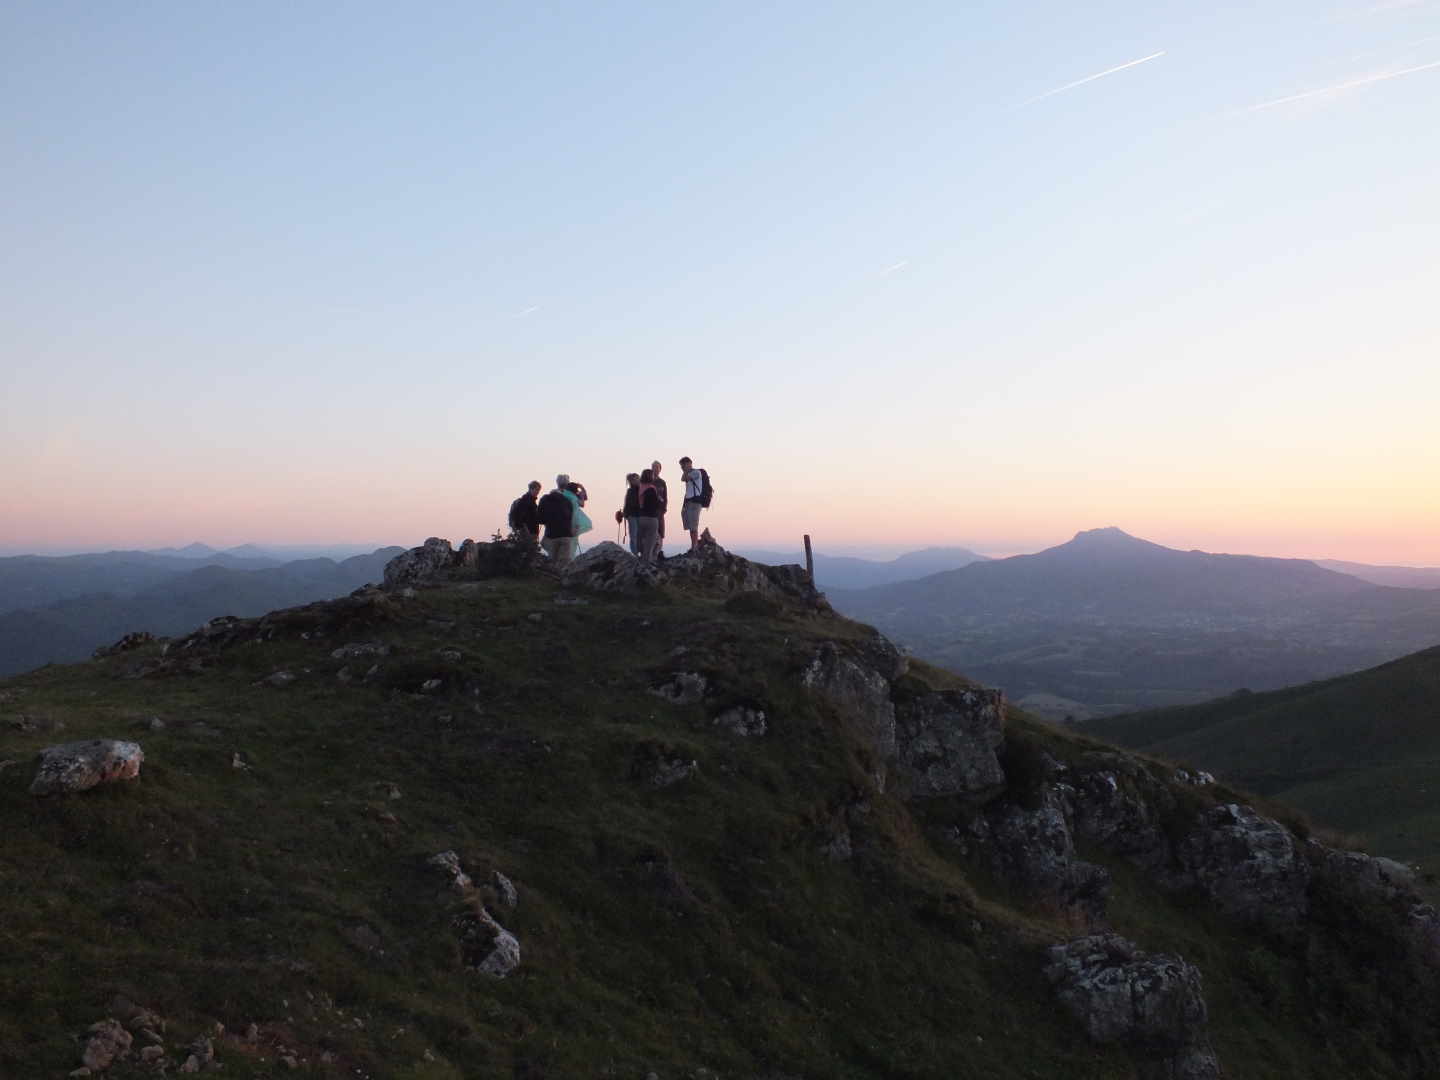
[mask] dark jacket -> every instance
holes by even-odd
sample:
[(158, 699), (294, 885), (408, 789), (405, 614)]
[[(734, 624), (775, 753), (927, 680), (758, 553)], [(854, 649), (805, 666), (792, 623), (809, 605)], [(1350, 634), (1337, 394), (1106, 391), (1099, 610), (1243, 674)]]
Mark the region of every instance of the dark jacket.
[(658, 509), (658, 514), (662, 516), (667, 512), (668, 506), (668, 488), (665, 480), (657, 476), (654, 480), (654, 484), (657, 491), (659, 500)]
[(539, 500), (537, 510), (539, 520), (545, 527), (545, 539), (571, 538), (575, 535), (573, 523), (574, 517), (574, 504), (558, 490), (552, 490)]
[(638, 488), (627, 485), (622, 508), (622, 516), (627, 518), (639, 515), (639, 490)]
[(637, 516), (647, 518), (657, 518), (661, 511), (661, 501), (657, 488), (642, 485), (639, 492)]
[(524, 527), (534, 532), (538, 533), (541, 524), (536, 497), (530, 495), (528, 491), (512, 502), (509, 510), (508, 523), (511, 528), (517, 528)]

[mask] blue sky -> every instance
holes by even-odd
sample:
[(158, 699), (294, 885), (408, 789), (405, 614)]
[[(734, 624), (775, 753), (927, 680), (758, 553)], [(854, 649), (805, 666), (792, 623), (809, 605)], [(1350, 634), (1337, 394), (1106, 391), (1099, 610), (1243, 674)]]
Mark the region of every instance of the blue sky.
[(1440, 564), (1440, 498), (1435, 492), (1440, 207), (1440, 3), (1106, 4), (255, 5), (10, 3), (0, 15), (7, 200), (0, 207), (0, 341), (9, 374), (1, 413), (6, 547), (418, 539), (488, 534), (525, 480), (566, 470), (605, 494), (632, 468), (688, 453), (712, 468), (720, 494), (712, 517), (721, 540), (776, 543), (808, 530), (839, 545), (965, 543), (986, 551), (1031, 548), (1107, 523), (1177, 546)]

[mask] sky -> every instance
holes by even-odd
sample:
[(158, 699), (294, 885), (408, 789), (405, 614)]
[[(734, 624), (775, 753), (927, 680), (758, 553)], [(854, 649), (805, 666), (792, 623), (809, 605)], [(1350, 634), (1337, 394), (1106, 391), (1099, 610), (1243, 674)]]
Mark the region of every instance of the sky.
[(1242, 3), (730, 3), (112, 4), (12, 0), (0, 8), (0, 551), (208, 544), (392, 542), (489, 537), (527, 481), (566, 472), (588, 485), (597, 520), (619, 506), (624, 474), (660, 458), (673, 485), (682, 454), (710, 470), (717, 493), (706, 522), (725, 545), (797, 548), (803, 532), (831, 552), (959, 544), (992, 554), (1037, 549), (1104, 525), (1180, 548), (1440, 566), (1440, 0), (1252, 0)]

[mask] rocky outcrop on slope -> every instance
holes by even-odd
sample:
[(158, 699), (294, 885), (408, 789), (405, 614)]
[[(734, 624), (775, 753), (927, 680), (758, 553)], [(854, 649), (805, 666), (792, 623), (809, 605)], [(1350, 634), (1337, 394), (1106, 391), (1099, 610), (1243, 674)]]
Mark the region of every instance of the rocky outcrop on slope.
[(1208, 1011), (1203, 995), (1200, 971), (1174, 954), (1147, 954), (1131, 942), (1112, 933), (1082, 938), (1048, 949), (1045, 973), (1063, 1007), (1083, 1026), (1089, 1038), (1097, 1044), (1121, 1043), (1135, 1052), (1142, 1076), (1159, 1080), (1219, 1080), (1219, 1064), (1208, 1037)]
[(981, 796), (997, 792), (1005, 780), (996, 755), (1003, 741), (1004, 698), (1002, 692), (978, 687), (952, 691), (933, 691), (912, 695), (902, 701), (895, 710), (897, 766), (906, 783), (905, 792), (912, 799), (952, 795)]

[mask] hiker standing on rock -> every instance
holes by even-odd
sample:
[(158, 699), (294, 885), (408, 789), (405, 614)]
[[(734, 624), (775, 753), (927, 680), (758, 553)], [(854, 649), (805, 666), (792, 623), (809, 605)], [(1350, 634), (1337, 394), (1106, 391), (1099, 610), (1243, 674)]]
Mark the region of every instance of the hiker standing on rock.
[(639, 555), (640, 551), (637, 524), (639, 514), (640, 474), (632, 472), (626, 476), (627, 485), (619, 517), (624, 522), (628, 535), (628, 548), (632, 554)]
[(701, 510), (709, 505), (709, 495), (710, 487), (705, 470), (693, 466), (692, 459), (687, 456), (681, 458), (678, 463), (682, 470), (682, 478), (685, 483), (685, 494), (682, 509), (682, 524), (689, 531), (692, 552), (698, 545), (699, 522)]
[(665, 518), (668, 508), (668, 488), (665, 480), (661, 478), (661, 462), (655, 459), (651, 466), (652, 477), (659, 499), (658, 521), (656, 551), (659, 558), (663, 560), (663, 547), (665, 536)]
[(660, 501), (652, 470), (646, 469), (640, 474), (637, 496), (638, 509), (635, 521), (635, 532), (639, 549), (638, 554), (643, 562), (654, 563), (657, 548)]
[(538, 539), (541, 522), (539, 515), (537, 502), (542, 486), (538, 480), (530, 482), (526, 492), (512, 502), (509, 512), (508, 523), (517, 541), (527, 549), (533, 549)]
[(575, 535), (574, 525), (576, 505), (571, 499), (575, 497), (565, 490), (570, 481), (568, 474), (559, 474), (556, 479), (556, 488), (539, 500), (537, 510), (540, 521), (544, 526), (545, 532), (541, 547), (557, 565), (563, 565), (573, 559), (578, 545)]

